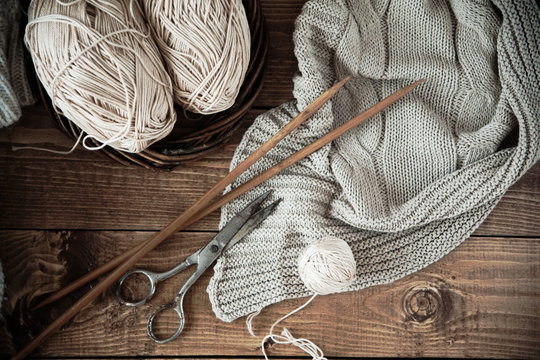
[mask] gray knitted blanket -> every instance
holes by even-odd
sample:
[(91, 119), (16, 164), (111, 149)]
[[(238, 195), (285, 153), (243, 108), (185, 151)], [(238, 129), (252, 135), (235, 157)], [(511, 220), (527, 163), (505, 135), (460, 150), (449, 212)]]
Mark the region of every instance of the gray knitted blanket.
[[(402, 100), (299, 163), (285, 170), (222, 209), (222, 225), (258, 194), (268, 189), (283, 200), (272, 216), (242, 241), (225, 253), (217, 263), (208, 291), (216, 316), (225, 321), (230, 321), (282, 300), (310, 295), (297, 273), (297, 258), (300, 250), (322, 236), (333, 235), (346, 240), (356, 255), (358, 278), (348, 291), (393, 281), (425, 267), (438, 260), (461, 243), (481, 224), (510, 186), (540, 158), (539, 116), (540, 112), (540, 13), (534, 1), (439, 0), (427, 1), (312, 0), (306, 3), (296, 22), (294, 40), (299, 72), (294, 81), (295, 99), (258, 117), (246, 133), (232, 160), (233, 168), (336, 81), (348, 75), (353, 77), (328, 104), (244, 174), (233, 186), (237, 186), (303, 147), (400, 88), (422, 78), (426, 81)], [(504, 145), (512, 131), (517, 139), (512, 146)]]

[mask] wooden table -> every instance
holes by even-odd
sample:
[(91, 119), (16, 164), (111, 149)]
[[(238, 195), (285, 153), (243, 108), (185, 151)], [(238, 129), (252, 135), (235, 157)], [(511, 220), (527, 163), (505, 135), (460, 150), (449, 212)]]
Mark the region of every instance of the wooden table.
[[(36, 151), (11, 152), (12, 144), (70, 148), (74, 144), (56, 128), (40, 105), (25, 109), (23, 118), (14, 128), (0, 130), (0, 170), (2, 181), (0, 193), (0, 255), (7, 278), (7, 299), (2, 309), (14, 311), (6, 320), (18, 348), (75, 300), (82, 292), (41, 311), (30, 313), (27, 307), (32, 298), (57, 288), (143, 240), (166, 225), (226, 174), (231, 157), (243, 130), (222, 151), (167, 173), (120, 165), (95, 153), (79, 149), (65, 156)], [(540, 356), (540, 171), (538, 164), (510, 189), (496, 209), (470, 239), (440, 261), (417, 273), (389, 285), (373, 287), (357, 292), (319, 297), (299, 315), (283, 322), (294, 334), (311, 339), (322, 348), (327, 356), (344, 358), (369, 356), (400, 357), (432, 356), (459, 357), (533, 358)], [(209, 271), (186, 297), (187, 325), (181, 338), (167, 345), (157, 345), (148, 339), (145, 330), (147, 316), (152, 308), (172, 297), (185, 275), (170, 281), (147, 307), (137, 310), (119, 305), (111, 291), (105, 292), (34, 354), (41, 357), (98, 358), (119, 356), (149, 358), (163, 356), (210, 358), (260, 357), (260, 339), (276, 319), (305, 301), (301, 299), (283, 302), (265, 309), (254, 321), (257, 338), (249, 336), (243, 318), (229, 324), (216, 320), (205, 290), (213, 271)], [(246, 122), (246, 126), (257, 115), (292, 98), (292, 77), (296, 69), (291, 37), (294, 20), (301, 10), (302, 0), (277, 1), (263, 0), (263, 9), (270, 38), (270, 50), (264, 88)], [(206, 242), (217, 230), (219, 214), (214, 213), (164, 243), (141, 262), (142, 266), (164, 271)], [(269, 353), (275, 356), (299, 357), (305, 354), (291, 346), (269, 345)], [(0, 347), (9, 352), (9, 339), (3, 334)]]

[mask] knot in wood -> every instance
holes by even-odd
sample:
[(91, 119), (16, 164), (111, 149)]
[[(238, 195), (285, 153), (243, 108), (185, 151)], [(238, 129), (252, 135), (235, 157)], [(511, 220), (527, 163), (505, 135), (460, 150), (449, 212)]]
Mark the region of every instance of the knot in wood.
[(403, 303), (404, 311), (407, 317), (411, 320), (418, 323), (430, 323), (435, 321), (440, 317), (443, 310), (443, 300), (440, 292), (438, 289), (430, 287), (414, 287), (404, 296)]

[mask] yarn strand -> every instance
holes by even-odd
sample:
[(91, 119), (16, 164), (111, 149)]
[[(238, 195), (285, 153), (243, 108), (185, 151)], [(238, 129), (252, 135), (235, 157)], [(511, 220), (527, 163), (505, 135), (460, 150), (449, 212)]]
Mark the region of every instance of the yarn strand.
[(12, 146), (11, 149), (12, 151), (29, 150), (33, 150), (44, 151), (56, 154), (62, 155), (66, 155), (70, 154), (74, 151), (81, 141), (83, 137), (84, 133), (81, 132), (75, 143), (70, 150), (56, 150), (42, 147), (26, 146)]
[(303, 338), (295, 338), (287, 328), (283, 328), (281, 335), (274, 334), (274, 328), (282, 321), (303, 309), (313, 301), (317, 295), (316, 293), (309, 298), (307, 302), (292, 311), (275, 322), (270, 329), (269, 334), (264, 337), (261, 342), (261, 349), (266, 360), (269, 360), (265, 350), (265, 344), (268, 339), (270, 339), (278, 344), (291, 344), (301, 349), (308, 354), (312, 356), (313, 360), (326, 360), (321, 349), (310, 340)]
[(260, 313), (262, 309), (260, 309), (250, 314), (246, 317), (246, 324), (248, 331), (252, 337), (256, 337), (252, 327), (252, 322), (255, 317), (260, 314)]

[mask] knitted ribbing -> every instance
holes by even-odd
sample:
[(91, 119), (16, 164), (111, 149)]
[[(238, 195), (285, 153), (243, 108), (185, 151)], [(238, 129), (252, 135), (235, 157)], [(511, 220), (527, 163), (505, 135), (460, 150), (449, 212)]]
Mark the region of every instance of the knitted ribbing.
[[(274, 189), (273, 197), (283, 197), (281, 204), (265, 222), (218, 260), (208, 291), (216, 315), (223, 320), (230, 321), (281, 300), (309, 295), (297, 272), (296, 260), (301, 249), (323, 236), (336, 236), (348, 241), (355, 255), (358, 277), (353, 289), (391, 282), (435, 262), (465, 240), (485, 219), (509, 187), (540, 158), (538, 117), (540, 102), (539, 10), (534, 2), (524, 1), (443, 1), (419, 2), (350, 0), (328, 1), (310, 0), (296, 21), (294, 40), (299, 73), (294, 80), (296, 101), (282, 105), (258, 117), (246, 133), (233, 158), (232, 169), (338, 79), (351, 74), (351, 79), (330, 102), (234, 183), (235, 187), (286, 157), (401, 87), (423, 77), (426, 81), (410, 95), (299, 163), (285, 170), (222, 209), (222, 225), (258, 194), (267, 189)], [(519, 133), (516, 147), (502, 148), (503, 140), (517, 127)]]
[(23, 49), (20, 29), (19, 27), (20, 23), (21, 11), (18, 0), (8, 0), (0, 8), (0, 127), (5, 127), (11, 125), (21, 117), (21, 106), (31, 105), (35, 100), (29, 86), (25, 71)]

